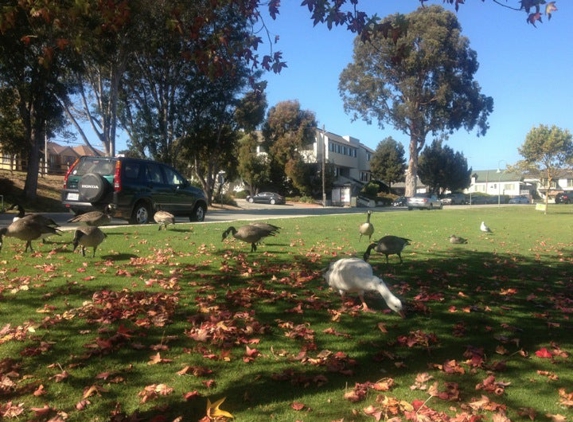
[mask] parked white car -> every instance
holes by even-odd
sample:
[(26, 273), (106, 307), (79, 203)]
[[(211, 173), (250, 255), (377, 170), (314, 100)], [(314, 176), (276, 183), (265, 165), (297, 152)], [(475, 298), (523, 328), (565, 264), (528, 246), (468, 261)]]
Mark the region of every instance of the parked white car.
[(427, 210), (436, 209), (442, 209), (443, 205), (442, 203), (435, 194), (429, 194), (416, 194), (415, 196), (408, 198), (407, 205), (409, 211), (415, 208), (420, 209), (429, 209)]

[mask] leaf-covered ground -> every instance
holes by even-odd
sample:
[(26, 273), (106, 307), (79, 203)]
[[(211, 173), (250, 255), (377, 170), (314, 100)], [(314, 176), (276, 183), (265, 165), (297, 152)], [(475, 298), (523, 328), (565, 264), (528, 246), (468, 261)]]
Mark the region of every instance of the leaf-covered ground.
[[(6, 238), (0, 257), (0, 414), (5, 420), (65, 421), (199, 421), (236, 419), (246, 421), (442, 421), (573, 420), (573, 334), (572, 207), (553, 207), (546, 216), (526, 206), (485, 209), (374, 213), (375, 239), (389, 233), (412, 239), (401, 266), (397, 257), (372, 256), (370, 263), (407, 307), (406, 319), (390, 312), (378, 294), (365, 296), (372, 313), (362, 312), (358, 298), (350, 296), (344, 301), (326, 286), (320, 271), (333, 259), (363, 254), (368, 242), (359, 242), (358, 226), (366, 214), (274, 220), (282, 229), (278, 236), (266, 240), (254, 254), (249, 245), (230, 238), (221, 242), (221, 234), (230, 224), (181, 224), (160, 233), (156, 226), (111, 228), (95, 259), (71, 253), (71, 232), (43, 246), (37, 242), (35, 254), (23, 254), (23, 242)], [(451, 245), (447, 239), (453, 233), (470, 239), (468, 245)], [(478, 230), (484, 219), (495, 233), (486, 235)]]

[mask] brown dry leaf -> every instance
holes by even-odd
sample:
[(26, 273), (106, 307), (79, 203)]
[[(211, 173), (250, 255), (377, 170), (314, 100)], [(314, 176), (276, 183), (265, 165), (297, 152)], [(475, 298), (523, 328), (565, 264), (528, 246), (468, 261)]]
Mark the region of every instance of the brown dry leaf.
[(546, 414), (545, 416), (549, 418), (552, 422), (566, 422), (567, 420), (568, 419), (564, 416), (560, 414)]
[(393, 387), (394, 383), (394, 379), (390, 378), (387, 378), (379, 380), (371, 385), (371, 388), (377, 391), (388, 391)]
[(150, 361), (148, 361), (148, 365), (153, 365), (163, 363), (170, 363), (174, 360), (170, 359), (167, 359), (161, 358), (161, 356), (159, 352), (155, 355), (152, 355)]
[(379, 422), (383, 417), (384, 416), (382, 410), (378, 408), (371, 405), (366, 408), (363, 409), (363, 411), (366, 415), (371, 416), (373, 417), (376, 422)]
[(302, 403), (298, 402), (292, 402), (290, 406), (291, 408), (297, 411), (300, 411), (304, 409), (305, 407), (306, 406)]
[(94, 395), (102, 396), (101, 395), (102, 392), (107, 392), (106, 390), (101, 387), (96, 385), (91, 386), (84, 389), (83, 398), (84, 399), (86, 399)]
[(573, 392), (567, 394), (566, 389), (562, 388), (558, 390), (560, 398), (559, 401), (560, 404), (565, 406), (568, 407), (573, 407)]
[(524, 417), (528, 417), (531, 421), (535, 420), (536, 416), (537, 415), (535, 410), (532, 408), (525, 408), (523, 407), (519, 409), (518, 414), (519, 415)]

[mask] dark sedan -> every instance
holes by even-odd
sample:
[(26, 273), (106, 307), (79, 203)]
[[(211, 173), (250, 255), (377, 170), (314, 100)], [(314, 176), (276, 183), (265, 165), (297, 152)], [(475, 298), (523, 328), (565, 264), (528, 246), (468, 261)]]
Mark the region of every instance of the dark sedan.
[(572, 200), (570, 192), (564, 192), (562, 193), (558, 193), (555, 198), (555, 203), (558, 204), (567, 204), (571, 203)]
[(250, 203), (267, 203), (272, 205), (279, 204), (285, 204), (285, 198), (277, 193), (269, 192), (261, 192), (253, 196), (247, 196), (246, 200)]

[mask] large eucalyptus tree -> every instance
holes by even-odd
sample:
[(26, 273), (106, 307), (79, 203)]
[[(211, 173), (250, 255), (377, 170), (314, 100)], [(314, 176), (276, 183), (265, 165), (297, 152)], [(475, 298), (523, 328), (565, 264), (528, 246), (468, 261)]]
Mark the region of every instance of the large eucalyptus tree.
[(353, 61), (340, 74), (339, 89), (347, 112), (351, 113), (354, 119), (361, 118), (370, 124), (375, 119), (381, 128), (387, 123), (409, 136), (409, 159), (406, 180), (406, 196), (415, 194), (419, 152), (424, 147), (427, 136), (444, 137), (461, 128), (470, 130), (477, 126), (478, 135), (484, 134), (488, 128), (487, 119), (493, 108), (493, 99), (482, 94), (479, 84), (473, 78), (478, 69), (477, 53), (470, 48), (469, 40), (463, 36), (461, 27), (455, 15), (439, 6), (432, 6), (420, 9), (406, 16), (400, 14), (392, 15), (384, 20), (397, 27), (408, 21), (408, 33), (398, 38), (374, 37), (368, 43), (356, 38)]

